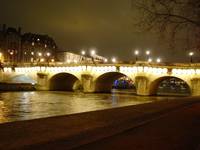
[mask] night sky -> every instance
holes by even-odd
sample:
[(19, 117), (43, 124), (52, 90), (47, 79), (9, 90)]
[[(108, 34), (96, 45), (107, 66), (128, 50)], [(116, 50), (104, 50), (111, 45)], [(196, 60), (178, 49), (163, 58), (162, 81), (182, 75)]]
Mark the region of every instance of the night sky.
[(96, 48), (99, 54), (109, 57), (114, 56), (121, 60), (129, 60), (134, 59), (133, 50), (137, 48), (144, 51), (147, 49), (151, 49), (153, 58), (160, 56), (163, 61), (189, 61), (187, 54), (177, 48), (176, 53), (168, 48), (168, 43), (164, 40), (160, 39), (157, 35), (150, 33), (141, 33), (136, 31), (134, 25), (134, 17), (139, 17), (139, 15), (131, 9), (131, 0), (2, 0), (0, 6), (0, 24), (7, 24), (7, 26), (17, 27), (20, 26), (23, 32), (30, 32), (42, 34), (47, 34), (55, 39), (58, 46), (61, 50), (66, 50), (78, 52), (82, 49)]

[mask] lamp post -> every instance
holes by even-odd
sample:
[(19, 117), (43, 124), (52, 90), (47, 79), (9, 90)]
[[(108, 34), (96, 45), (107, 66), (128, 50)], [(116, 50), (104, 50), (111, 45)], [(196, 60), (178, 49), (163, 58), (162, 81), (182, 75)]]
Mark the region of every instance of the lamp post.
[(81, 51), (81, 55), (85, 56), (86, 52), (87, 51), (83, 50)]
[(159, 59), (158, 57), (156, 60), (157, 63), (160, 63), (161, 61), (160, 57)]
[(147, 60), (149, 59), (149, 56), (151, 52), (149, 51), (151, 50), (147, 50), (146, 52)]
[(85, 57), (86, 53), (86, 52), (87, 51), (83, 50), (81, 52), (82, 57), (81, 58), (81, 62), (82, 60), (84, 64), (86, 59)]
[(48, 51), (46, 55), (47, 55), (47, 64), (49, 67), (49, 59), (51, 55), (50, 51), (49, 53)]
[(116, 63), (117, 61), (115, 57), (114, 57), (111, 59), (112, 63)]
[(104, 63), (107, 63), (108, 61), (108, 59), (106, 57), (104, 60)]
[(148, 58), (148, 62), (151, 63), (152, 62), (152, 58)]
[(194, 52), (189, 52), (190, 60), (191, 64), (193, 62), (193, 58)]
[(42, 55), (42, 53), (40, 52), (38, 52), (39, 59), (38, 57), (38, 63), (40, 63)]
[(92, 58), (92, 62), (95, 64), (94, 56), (96, 55), (96, 52), (93, 48), (90, 52), (90, 54)]
[(135, 50), (134, 52), (135, 58), (135, 62), (139, 61), (138, 60), (139, 50)]
[(10, 56), (10, 62), (12, 65), (13, 61), (13, 57), (14, 53), (13, 50), (9, 52)]

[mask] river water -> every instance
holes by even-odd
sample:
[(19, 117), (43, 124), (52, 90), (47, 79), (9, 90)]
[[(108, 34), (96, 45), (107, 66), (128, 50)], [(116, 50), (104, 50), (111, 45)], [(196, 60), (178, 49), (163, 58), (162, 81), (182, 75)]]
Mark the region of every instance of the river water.
[(132, 94), (121, 94), (117, 93), (107, 94), (88, 94), (73, 92), (53, 92), (47, 91), (41, 92), (35, 91), (37, 92), (8, 92), (0, 93), (0, 123), (2, 123), (22, 120), (26, 120), (38, 118), (42, 118), (52, 116), (56, 116), (70, 114), (83, 112), (110, 108), (117, 107), (147, 103), (164, 99), (167, 97), (146, 97), (136, 96)]

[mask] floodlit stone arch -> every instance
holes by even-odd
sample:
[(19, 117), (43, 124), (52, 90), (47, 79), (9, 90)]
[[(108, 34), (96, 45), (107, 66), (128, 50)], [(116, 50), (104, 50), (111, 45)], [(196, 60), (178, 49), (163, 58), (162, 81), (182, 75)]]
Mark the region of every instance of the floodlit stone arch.
[(50, 78), (49, 83), (49, 89), (55, 91), (73, 91), (81, 88), (81, 83), (79, 79), (74, 75), (69, 73), (64, 72), (56, 74)]
[(190, 82), (185, 79), (179, 77), (173, 76), (164, 76), (162, 77), (157, 78), (150, 83), (149, 91), (149, 95), (156, 95), (157, 93), (158, 88), (161, 82), (168, 79), (173, 78), (177, 79), (178, 80), (184, 81), (187, 86), (188, 90), (189, 89), (191, 95), (192, 90)]
[(114, 81), (120, 78), (121, 77), (125, 76), (129, 77), (127, 75), (119, 72), (109, 72), (102, 74), (96, 78), (95, 83), (95, 92), (111, 92), (112, 86)]

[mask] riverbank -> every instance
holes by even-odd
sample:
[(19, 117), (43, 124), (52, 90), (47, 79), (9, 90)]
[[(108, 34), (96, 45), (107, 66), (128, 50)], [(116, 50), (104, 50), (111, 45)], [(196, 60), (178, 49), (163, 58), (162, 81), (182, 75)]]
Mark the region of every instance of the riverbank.
[(0, 91), (35, 91), (36, 89), (34, 84), (28, 83), (12, 83), (0, 82)]
[(0, 149), (54, 149), (68, 149), (77, 148), (83, 145), (108, 137), (115, 135), (140, 126), (158, 118), (162, 117), (164, 115), (177, 110), (194, 105), (200, 105), (199, 97), (192, 98), (183, 98), (175, 100), (167, 100), (146, 104), (109, 109), (89, 112), (64, 116), (54, 117), (24, 121), (10, 123), (0, 124), (0, 131), (1, 135), (0, 138)]

